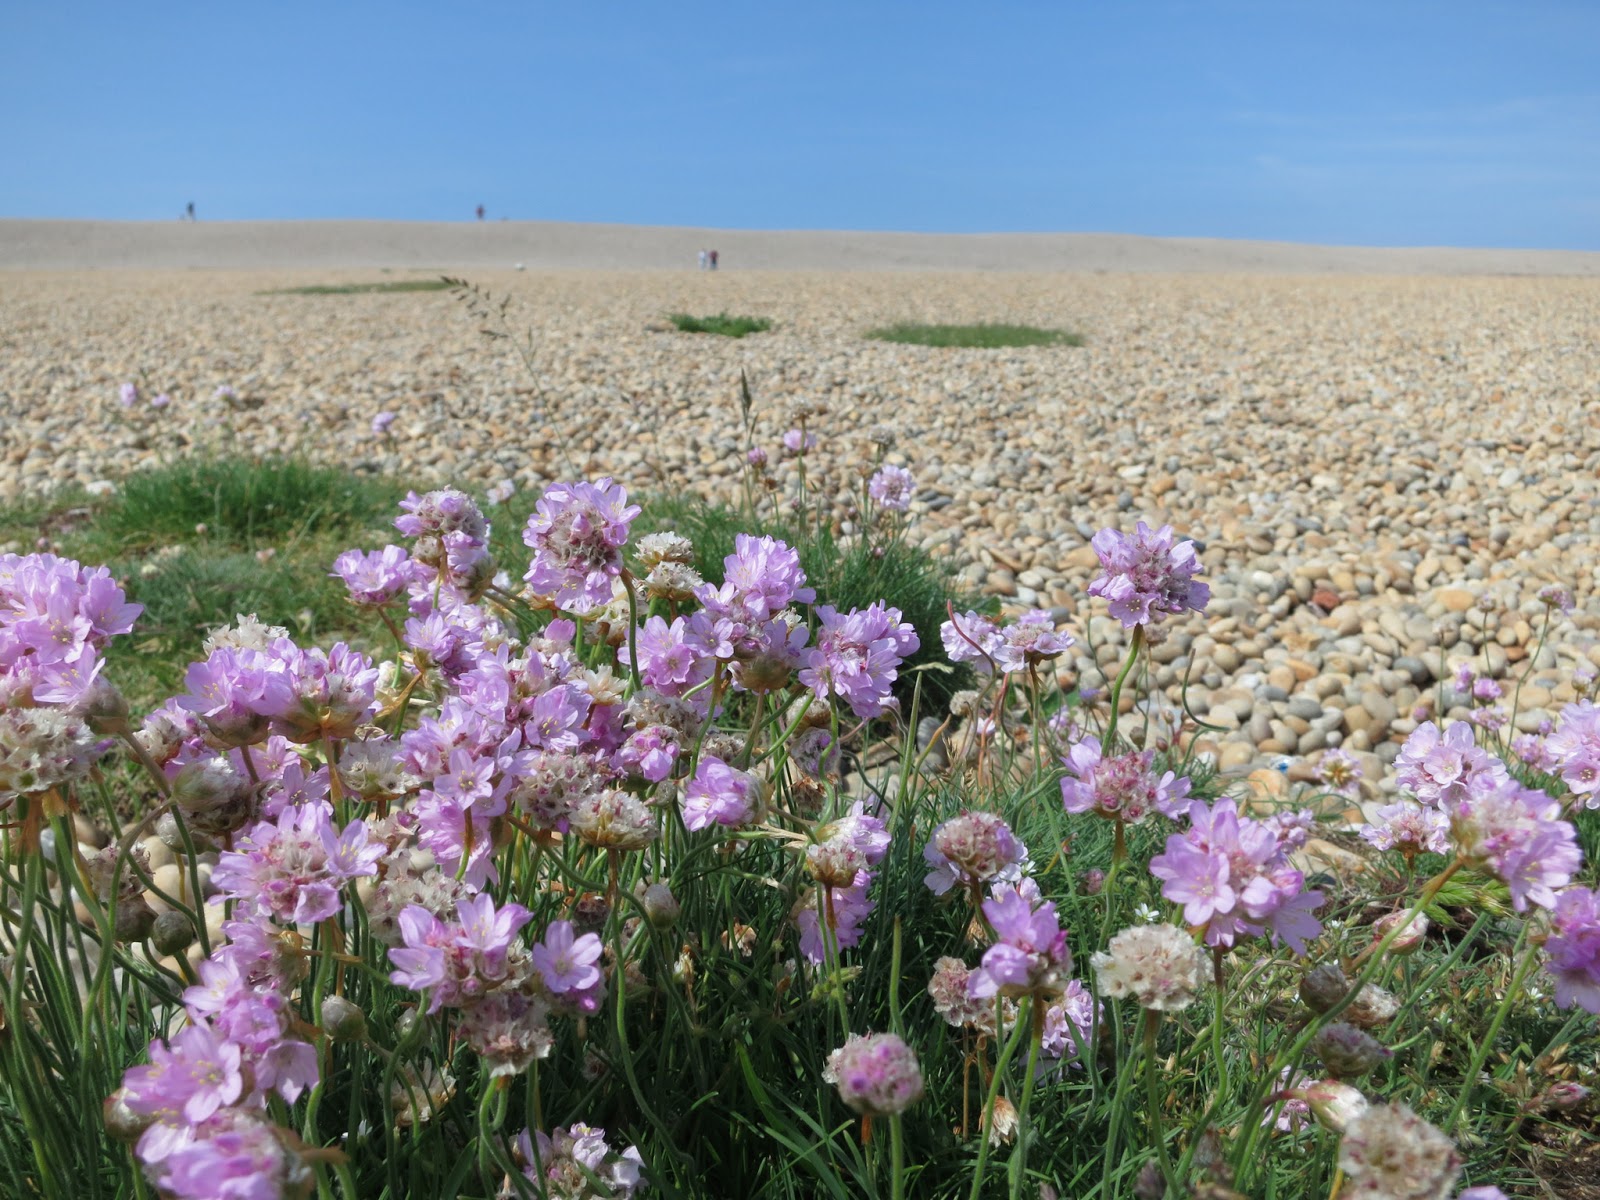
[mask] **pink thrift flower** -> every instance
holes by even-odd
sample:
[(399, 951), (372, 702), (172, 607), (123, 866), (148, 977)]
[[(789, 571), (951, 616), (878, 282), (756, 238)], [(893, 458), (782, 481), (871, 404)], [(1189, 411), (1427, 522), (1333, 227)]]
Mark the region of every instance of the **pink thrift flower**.
[(533, 591), (552, 600), (558, 607), (582, 616), (610, 602), (614, 583), (622, 571), (621, 547), (627, 542), (630, 522), (642, 511), (629, 503), (626, 490), (606, 476), (593, 484), (586, 482), (552, 484), (540, 498), (523, 534), (523, 542), (535, 551), (525, 579)]
[(1097, 815), (1132, 825), (1141, 824), (1152, 811), (1175, 817), (1186, 810), (1189, 783), (1188, 777), (1178, 778), (1170, 770), (1157, 777), (1152, 769), (1154, 751), (1135, 751), (1105, 759), (1098, 739), (1084, 738), (1073, 746), (1064, 760), (1068, 773), (1061, 780), (1062, 807), (1069, 813), (1093, 812)]
[(762, 807), (761, 784), (752, 774), (732, 767), (716, 756), (702, 755), (694, 777), (688, 783), (681, 806), (684, 825), (689, 831), (697, 831), (715, 824), (727, 827), (735, 827), (748, 824), (755, 820)]
[(911, 473), (903, 468), (890, 464), (885, 464), (869, 479), (868, 492), (872, 501), (887, 511), (906, 512), (909, 508), (916, 486)]
[(225, 1106), (238, 1102), (244, 1092), (240, 1049), (205, 1024), (188, 1024), (166, 1043), (155, 1041), (149, 1046), (150, 1065), (130, 1068), (124, 1078), (125, 1101), (132, 1112), (166, 1121), (203, 1122)]
[(1171, 525), (1153, 531), (1141, 520), (1131, 536), (1109, 528), (1101, 530), (1091, 541), (1104, 572), (1089, 585), (1088, 593), (1108, 600), (1111, 614), (1127, 628), (1153, 623), (1189, 610), (1203, 611), (1210, 598), (1209, 586), (1193, 578), (1202, 569), (1191, 542), (1175, 542)]
[(582, 1011), (593, 1012), (598, 1009), (602, 975), (598, 965), (604, 951), (600, 938), (591, 932), (574, 938), (572, 923), (565, 921), (555, 921), (547, 928), (543, 942), (534, 945), (529, 953), (531, 961), (550, 994), (572, 1003)]
[(837, 1086), (842, 1100), (854, 1111), (870, 1115), (885, 1116), (903, 1112), (922, 1097), (924, 1088), (920, 1067), (913, 1051), (895, 1034), (870, 1034), (865, 1036), (850, 1034), (845, 1045), (830, 1054), (823, 1079)]
[(1575, 1004), (1592, 1013), (1600, 1014), (1600, 899), (1595, 890), (1574, 886), (1567, 888), (1557, 897), (1551, 920), (1551, 934), (1545, 944), (1545, 969), (1555, 981), (1555, 999), (1558, 1006), (1568, 1008)]
[(248, 909), (258, 909), (287, 924), (313, 924), (334, 916), (341, 910), (340, 890), (350, 879), (377, 874), (377, 863), (388, 854), (383, 843), (369, 842), (365, 823), (359, 819), (337, 832), (331, 820), (331, 809), (324, 805), (310, 805), (302, 808), (286, 807), (275, 824), (260, 822), (229, 851), (223, 851), (212, 874), (212, 882), (223, 897), (235, 899)]
[(832, 694), (844, 699), (854, 716), (864, 720), (880, 716), (899, 708), (891, 689), (903, 660), (917, 651), (921, 644), (911, 624), (902, 621), (900, 611), (880, 603), (842, 615), (826, 604), (817, 609), (820, 626), (815, 646), (805, 653), (806, 668), (800, 672), (799, 681), (811, 689), (818, 700), (827, 701)]

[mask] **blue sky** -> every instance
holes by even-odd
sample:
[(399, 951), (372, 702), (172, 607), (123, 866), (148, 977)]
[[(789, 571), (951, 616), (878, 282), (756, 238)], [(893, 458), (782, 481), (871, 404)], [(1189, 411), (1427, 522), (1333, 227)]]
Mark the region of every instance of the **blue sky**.
[(494, 217), (756, 228), (1103, 231), (1387, 245), (1529, 246), (1600, 250), (1600, 3), (1266, 2), (1047, 4), (980, 2), (742, 4), (389, 2), (228, 4), (61, 4), (13, 0), (0, 7), (0, 216), (170, 219), (192, 198), (202, 219), (333, 218), (465, 219), (480, 201)]

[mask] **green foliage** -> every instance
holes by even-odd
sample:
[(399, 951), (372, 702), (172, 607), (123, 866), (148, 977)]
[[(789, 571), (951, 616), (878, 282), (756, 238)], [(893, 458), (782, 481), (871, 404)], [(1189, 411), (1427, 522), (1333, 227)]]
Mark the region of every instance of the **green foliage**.
[(901, 322), (890, 326), (872, 329), (865, 334), (867, 338), (885, 342), (946, 348), (982, 348), (986, 349), (1043, 346), (1082, 346), (1082, 336), (1069, 331), (1006, 323), (946, 324), (928, 324)]
[[(300, 459), (187, 458), (167, 466), (126, 476), (110, 500), (94, 512), (94, 533), (103, 545), (123, 552), (147, 550), (200, 536), (221, 547), (252, 549), (322, 534), (344, 533), (370, 525), (389, 514), (403, 490), (385, 481), (365, 478), (337, 468), (313, 466)], [(198, 525), (207, 526), (203, 534), (196, 534)]]
[(404, 490), (387, 481), (285, 459), (195, 458), (125, 477), (111, 496), (97, 499), (77, 493), (60, 494), (0, 511), (0, 541), (32, 546), (41, 535), (63, 556), (109, 567), (124, 584), (130, 600), (144, 605), (131, 653), (118, 663), (119, 682), (136, 707), (150, 706), (180, 687), (185, 667), (198, 656), (208, 631), (246, 613), (288, 628), (298, 637), (334, 639), (363, 633), (340, 583), (328, 576), (334, 558), (346, 548), (379, 544), (394, 537), (386, 527)]
[(680, 332), (713, 334), (735, 338), (741, 338), (753, 333), (764, 332), (771, 328), (772, 322), (768, 318), (745, 316), (732, 316), (725, 312), (710, 316), (699, 317), (682, 312), (669, 314), (669, 319)]
[(436, 292), (450, 290), (454, 285), (446, 279), (418, 279), (412, 280), (351, 284), (327, 285), (310, 285), (265, 291), (258, 294), (267, 295), (297, 295), (310, 296)]

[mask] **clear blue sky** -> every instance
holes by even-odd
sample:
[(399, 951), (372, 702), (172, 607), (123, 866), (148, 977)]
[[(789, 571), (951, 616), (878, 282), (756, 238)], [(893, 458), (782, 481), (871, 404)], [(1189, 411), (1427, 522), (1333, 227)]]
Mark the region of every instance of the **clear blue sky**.
[(757, 228), (1104, 231), (1349, 243), (1600, 248), (1600, 1), (1415, 3), (1354, 0), (1184, 3), (873, 3), (536, 2), (82, 3), (10, 0), (0, 7), (0, 216), (171, 218), (192, 198), (202, 218), (465, 218), (480, 201), (496, 217)]

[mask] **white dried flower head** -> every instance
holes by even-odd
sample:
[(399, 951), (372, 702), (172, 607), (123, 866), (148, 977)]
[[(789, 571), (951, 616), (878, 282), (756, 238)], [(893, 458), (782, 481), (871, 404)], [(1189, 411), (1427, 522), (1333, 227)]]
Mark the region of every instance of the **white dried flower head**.
[(837, 1086), (841, 1099), (855, 1111), (866, 1115), (885, 1116), (903, 1112), (923, 1096), (923, 1078), (916, 1056), (903, 1040), (893, 1033), (860, 1035), (850, 1034), (845, 1045), (830, 1053), (823, 1075), (824, 1080)]
[(980, 699), (980, 693), (970, 688), (955, 692), (949, 699), (949, 710), (952, 716), (958, 719), (966, 718), (977, 711)]
[(960, 1027), (967, 1026), (992, 1035), (996, 1032), (994, 1006), (985, 1000), (971, 998), (966, 987), (972, 970), (962, 960), (945, 955), (937, 961), (927, 989), (934, 1002), (935, 1009), (949, 1025)]
[(997, 1095), (994, 1106), (992, 1124), (987, 1113), (980, 1116), (980, 1124), (987, 1129), (990, 1145), (994, 1147), (1011, 1143), (1015, 1138), (1019, 1122), (1018, 1112), (1013, 1104), (1003, 1096)]
[(0, 797), (42, 791), (88, 774), (105, 746), (82, 719), (57, 709), (12, 707), (0, 711)]
[(615, 586), (613, 597), (609, 602), (590, 611), (587, 616), (589, 622), (585, 636), (608, 644), (615, 648), (626, 642), (632, 622), (632, 616), (626, 593), (619, 581)]
[(703, 585), (704, 579), (692, 565), (671, 561), (665, 561), (652, 567), (643, 581), (644, 590), (648, 598), (678, 603), (686, 602), (694, 597), (696, 589)]
[(1373, 1107), (1350, 1121), (1340, 1147), (1338, 1163), (1349, 1179), (1345, 1195), (1353, 1200), (1445, 1200), (1461, 1170), (1461, 1158), (1451, 1140), (1401, 1102)]
[(629, 681), (615, 672), (608, 663), (596, 669), (581, 667), (575, 669), (567, 678), (567, 682), (587, 694), (596, 706), (615, 705), (623, 702)]
[(859, 872), (868, 866), (865, 848), (846, 838), (832, 838), (826, 841), (810, 844), (805, 851), (805, 866), (812, 877), (820, 883), (832, 887), (850, 887)]
[(399, 925), (400, 914), (410, 905), (419, 905), (442, 919), (449, 919), (454, 912), (457, 900), (467, 895), (467, 888), (452, 875), (439, 869), (431, 863), (431, 856), (403, 854), (388, 863), (386, 876), (372, 890), (365, 903), (370, 935), (385, 945), (398, 946), (403, 940)]
[(338, 760), (337, 770), (346, 792), (370, 802), (382, 799), (393, 799), (421, 786), (422, 780), (408, 772), (400, 760), (397, 744), (386, 738), (375, 738), (364, 741), (352, 741), (346, 744)]
[(694, 561), (694, 546), (692, 540), (675, 532), (659, 532), (645, 535), (638, 540), (635, 549), (641, 565), (649, 572), (662, 563), (674, 563), (682, 565), (692, 565)]
[(400, 1067), (391, 1085), (389, 1098), (396, 1125), (402, 1128), (425, 1124), (453, 1098), (455, 1093), (455, 1081), (454, 1076), (430, 1062), (419, 1068), (409, 1063)]
[(459, 1028), (462, 1039), (485, 1061), (491, 1077), (510, 1076), (523, 1073), (534, 1060), (548, 1057), (554, 1043), (548, 1024), (549, 1005), (541, 998), (518, 992), (498, 991), (462, 1009)]
[(581, 753), (548, 751), (536, 756), (516, 784), (509, 797), (509, 803), (541, 829), (553, 829), (564, 819), (578, 800), (597, 794), (604, 787), (605, 777), (592, 757)]
[(1367, 1112), (1371, 1106), (1365, 1096), (1353, 1086), (1334, 1080), (1323, 1080), (1308, 1084), (1297, 1090), (1308, 1105), (1319, 1124), (1336, 1132), (1343, 1133), (1350, 1123)]
[(654, 841), (660, 832), (657, 814), (634, 795), (618, 790), (606, 790), (599, 793), (585, 796), (575, 802), (567, 815), (573, 831), (586, 842), (599, 848), (629, 851), (642, 849)]
[(256, 614), (237, 614), (234, 625), (220, 627), (212, 631), (202, 647), (206, 656), (216, 649), (223, 648), (265, 650), (274, 639), (290, 637), (286, 627), (268, 625), (260, 621)]
[(895, 444), (897, 435), (893, 428), (885, 424), (880, 423), (869, 427), (866, 435), (868, 440), (874, 445), (884, 449), (890, 448)]
[[(627, 701), (627, 715), (631, 724), (640, 729), (657, 725), (669, 727), (678, 734), (682, 743), (688, 745), (697, 740), (703, 720), (690, 703), (647, 687), (642, 689)], [(704, 749), (704, 753), (715, 753), (709, 746)]]
[(1187, 1007), (1193, 1000), (1203, 978), (1203, 954), (1187, 932), (1169, 924), (1131, 926), (1112, 938), (1106, 952), (1096, 952), (1092, 959), (1100, 991), (1110, 997), (1134, 996), (1143, 1008), (1159, 1011), (1176, 1011)]

